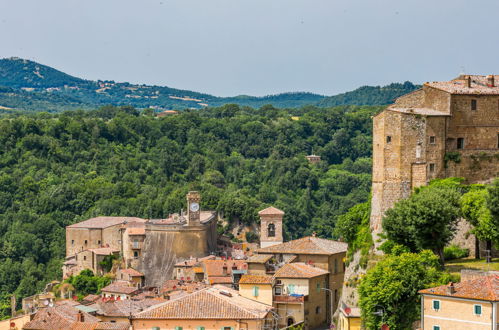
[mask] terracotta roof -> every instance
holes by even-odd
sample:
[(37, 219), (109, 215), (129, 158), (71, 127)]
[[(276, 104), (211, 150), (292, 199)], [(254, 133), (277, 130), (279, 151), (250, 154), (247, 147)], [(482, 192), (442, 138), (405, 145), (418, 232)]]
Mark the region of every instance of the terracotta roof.
[(233, 280), (231, 276), (210, 276), (208, 279), (210, 285), (219, 284), (232, 284)]
[(275, 278), (311, 278), (327, 274), (329, 274), (329, 272), (317, 267), (312, 266), (304, 263), (289, 263), (291, 264), (286, 264), (276, 271), (274, 275)]
[(88, 295), (83, 298), (83, 301), (92, 302), (93, 302), (101, 298), (99, 295), (91, 294)]
[(271, 206), (258, 212), (259, 215), (284, 215), (285, 213), (283, 211)]
[(251, 256), (247, 261), (247, 263), (261, 263), (261, 264), (265, 263), (273, 257), (272, 255), (266, 254), (258, 254)]
[[(110, 255), (114, 253), (119, 252), (119, 250), (111, 248), (107, 248), (107, 247), (105, 248), (98, 248), (88, 249), (88, 251), (90, 251), (96, 254), (97, 255)], [(82, 252), (84, 252), (83, 250)]]
[(185, 320), (202, 319), (224, 319), (237, 320), (262, 319), (266, 317), (272, 307), (262, 303), (240, 296), (237, 291), (221, 286), (213, 286), (176, 299), (168, 301), (162, 304), (155, 306), (135, 315), (133, 319), (181, 319)]
[(121, 224), (125, 222), (145, 222), (146, 220), (141, 218), (131, 217), (111, 217), (101, 216), (99, 217), (95, 217), (66, 227), (69, 228), (105, 228), (116, 225)]
[(386, 110), (403, 113), (419, 115), (428, 116), (450, 116), (450, 114), (448, 113), (429, 108), (409, 108), (399, 107), (395, 106), (391, 106), (386, 109)]
[(44, 329), (57, 330), (62, 330), (71, 329), (77, 322), (77, 317), (78, 313), (82, 313), (84, 322), (93, 323), (100, 321), (97, 318), (87, 313), (79, 311), (79, 310), (67, 304), (57, 306), (39, 309), (32, 320), (24, 325), (22, 329), (36, 329), (40, 330)]
[(120, 269), (119, 272), (125, 274), (127, 274), (134, 277), (140, 276), (144, 276), (144, 274), (132, 268), (129, 268), (125, 269)]
[(134, 292), (140, 290), (136, 287), (128, 286), (128, 282), (118, 281), (116, 281), (101, 289), (102, 292), (106, 292), (124, 294), (130, 294)]
[(238, 284), (272, 284), (273, 280), (273, 276), (259, 275), (243, 275), (240, 280)]
[(442, 296), (490, 301), (499, 301), (499, 275), (490, 275), (474, 279), (453, 284), (454, 288), (454, 293), (449, 293), (449, 285), (444, 285), (432, 288), (420, 290), (419, 293), (424, 294), (437, 295)]
[(99, 315), (111, 317), (129, 316), (130, 314), (137, 313), (142, 311), (149, 307), (163, 303), (165, 300), (161, 298), (147, 298), (139, 301), (133, 300), (105, 301), (100, 301), (91, 306), (98, 310), (97, 313)]
[(180, 290), (189, 292), (193, 292), (204, 288), (208, 285), (202, 282), (191, 282), (176, 280), (166, 280), (160, 290), (160, 293), (164, 293), (171, 292), (176, 290)]
[(330, 255), (338, 253), (346, 252), (348, 245), (347, 243), (326, 239), (311, 236), (271, 246), (257, 250), (258, 253), (276, 253), (299, 254), (311, 254)]
[(71, 330), (129, 330), (130, 325), (128, 323), (124, 322), (98, 322), (94, 323), (80, 322), (76, 322), (71, 328)]
[(460, 94), (499, 95), (499, 76), (495, 75), (494, 77), (495, 83), (495, 87), (489, 87), (487, 84), (487, 76), (479, 75), (470, 75), (471, 79), (471, 87), (466, 87), (464, 77), (459, 77), (455, 79), (450, 81), (438, 82), (428, 82), (423, 85), (428, 86), (445, 91), (452, 94)]
[(215, 260), (217, 256), (211, 255), (200, 258), (190, 258), (186, 260), (177, 262), (175, 265), (177, 267), (191, 267), (196, 265), (205, 260)]
[[(184, 223), (186, 221), (186, 217), (184, 216), (179, 216), (178, 214), (174, 214), (169, 217), (170, 218), (160, 219), (151, 219), (147, 220), (147, 223), (151, 225), (175, 225), (180, 223)], [(210, 221), (215, 218), (216, 212), (214, 211), (201, 211), (200, 214), (200, 221), (201, 223), (205, 223)]]
[(136, 228), (128, 228), (127, 232), (129, 236), (136, 235), (145, 235), (145, 228), (138, 228), (134, 227)]

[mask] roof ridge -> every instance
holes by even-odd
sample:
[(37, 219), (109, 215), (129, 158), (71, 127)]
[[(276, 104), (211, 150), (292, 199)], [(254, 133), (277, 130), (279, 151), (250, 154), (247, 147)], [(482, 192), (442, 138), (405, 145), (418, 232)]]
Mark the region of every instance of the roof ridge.
[[(258, 313), (251, 310), (246, 309), (240, 306), (236, 303), (230, 300), (229, 297), (226, 297), (222, 295), (220, 291), (224, 290), (211, 287), (212, 288), (215, 290), (217, 290), (219, 295), (217, 295), (213, 292), (210, 292), (210, 294), (214, 296), (217, 299), (225, 301), (230, 304), (234, 306), (241, 311), (246, 312), (248, 312), (253, 315), (258, 317)], [(239, 295), (236, 291), (237, 296), (238, 294), (240, 298), (249, 299)], [(231, 291), (226, 290), (229, 292)]]

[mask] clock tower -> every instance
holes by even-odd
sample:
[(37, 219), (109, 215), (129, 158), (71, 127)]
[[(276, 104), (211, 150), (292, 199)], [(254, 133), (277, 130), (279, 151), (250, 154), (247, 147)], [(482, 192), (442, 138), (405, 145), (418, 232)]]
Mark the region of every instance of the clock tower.
[(200, 225), (200, 204), (201, 198), (199, 192), (195, 191), (190, 191), (187, 195), (187, 224), (190, 225)]

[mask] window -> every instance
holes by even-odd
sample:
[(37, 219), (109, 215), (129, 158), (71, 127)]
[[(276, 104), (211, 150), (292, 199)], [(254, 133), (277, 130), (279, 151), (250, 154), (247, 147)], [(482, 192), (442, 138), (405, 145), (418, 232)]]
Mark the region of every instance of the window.
[(438, 300), (433, 300), (432, 302), (432, 306), (433, 310), (438, 311), (440, 308), (440, 301)]
[(86, 260), (86, 256), (84, 256), (83, 258), (84, 262)]
[(268, 229), (268, 235), (266, 236), (271, 237), (275, 237), (275, 225), (272, 223), (271, 222), (268, 226), (267, 231)]
[(276, 296), (278, 296), (282, 295), (282, 288), (280, 287), (275, 287), (275, 290), (274, 291)]
[[(71, 240), (71, 244), (73, 247), (74, 243), (74, 240)], [(498, 136), (499, 138), (499, 135)]]
[(434, 325), (433, 328), (433, 330), (440, 330), (440, 326), (436, 325)]
[(139, 242), (136, 238), (133, 242), (133, 248), (137, 249), (139, 246)]
[(435, 165), (434, 163), (430, 163), (429, 166), (429, 172), (432, 173), (435, 171)]
[(199, 326), (195, 329), (200, 330), (205, 330), (205, 327), (203, 326)]
[(254, 286), (253, 289), (253, 295), (254, 297), (258, 297), (259, 293), (259, 288), (258, 286)]
[(430, 136), (429, 139), (429, 143), (431, 144), (435, 144), (436, 142), (436, 137), (434, 136)]
[(294, 294), (295, 285), (294, 284), (290, 284), (286, 287), (288, 288), (288, 294)]
[(87, 245), (87, 240), (86, 241), (85, 239), (84, 244)]
[[(179, 326), (177, 326), (176, 325), (175, 330), (182, 330), (183, 328)], [(155, 327), (157, 328), (159, 327)], [(158, 330), (159, 330), (160, 329), (158, 329)]]
[(471, 102), (471, 110), (477, 110), (477, 101), (476, 99), (472, 99)]
[(334, 273), (337, 274), (338, 272), (338, 260), (336, 259), (334, 259)]
[(97, 243), (99, 247), (101, 245), (101, 241), (99, 239)]
[(222, 327), (222, 329), (220, 330), (233, 330), (233, 327)]
[(392, 139), (392, 137), (390, 136), (386, 136), (386, 143), (389, 144), (391, 143)]
[(152, 327), (152, 330), (160, 330), (160, 327)]
[(316, 289), (318, 293), (321, 291), (321, 287), (320, 283), (317, 283), (316, 285)]
[(320, 314), (321, 310), (320, 306), (317, 306), (315, 310), (316, 314)]
[(474, 305), (474, 314), (477, 315), (481, 315), (482, 313), (482, 305)]
[(139, 255), (138, 251), (134, 251), (133, 255), (134, 253), (134, 257), (136, 260), (139, 256)]
[(336, 288), (334, 291), (334, 295), (333, 299), (334, 301), (333, 300), (333, 305), (336, 305), (338, 297), (338, 291)]
[(464, 138), (458, 138), (457, 141), (457, 149), (464, 149)]

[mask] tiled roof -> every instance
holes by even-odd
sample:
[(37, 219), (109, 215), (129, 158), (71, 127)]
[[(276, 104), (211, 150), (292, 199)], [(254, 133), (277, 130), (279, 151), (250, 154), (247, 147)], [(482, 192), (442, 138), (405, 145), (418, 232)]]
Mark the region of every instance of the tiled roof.
[(285, 213), (283, 211), (271, 206), (258, 212), (259, 215), (284, 215)]
[(99, 295), (91, 294), (88, 295), (83, 298), (83, 301), (92, 302), (93, 302), (101, 298)]
[(133, 217), (112, 217), (100, 216), (102, 217), (97, 217), (86, 220), (66, 227), (69, 228), (105, 228), (116, 225), (121, 224), (125, 222), (145, 222), (146, 220), (141, 218)]
[(128, 323), (124, 322), (115, 322), (117, 323), (109, 322), (97, 322), (93, 323), (83, 322), (75, 322), (71, 328), (69, 329), (72, 330), (129, 330), (130, 326)]
[(215, 276), (224, 276), (224, 265), (226, 268), (227, 275), (232, 275), (232, 268), (234, 267), (239, 270), (247, 269), (247, 265), (246, 261), (242, 260), (204, 260), (203, 262), (205, 271), (208, 277)]
[(202, 282), (189, 282), (177, 280), (167, 280), (163, 285), (160, 290), (160, 293), (164, 293), (171, 292), (176, 290), (180, 290), (189, 292), (193, 292), (204, 288), (208, 285)]
[(450, 81), (440, 82), (428, 82), (424, 84), (431, 87), (445, 91), (452, 94), (460, 94), (499, 95), (499, 76), (495, 75), (495, 87), (489, 87), (487, 84), (487, 76), (479, 75), (471, 75), (471, 87), (466, 87), (464, 77), (459, 77), (456, 79)]
[(111, 248), (107, 248), (107, 247), (105, 248), (98, 248), (88, 249), (88, 251), (90, 251), (96, 254), (97, 255), (110, 255), (114, 253), (119, 252), (119, 250)]
[(240, 296), (237, 291), (220, 286), (213, 286), (176, 299), (168, 301), (160, 305), (151, 307), (144, 311), (135, 315), (133, 319), (180, 319), (184, 320), (203, 319), (225, 319), (236, 320), (263, 319), (273, 307)]
[(163, 303), (166, 300), (162, 299), (156, 298), (153, 299), (149, 298), (147, 299), (143, 299), (139, 301), (133, 300), (107, 301), (106, 302), (100, 301), (93, 305), (92, 306), (98, 309), (97, 314), (109, 317), (113, 317), (128, 316), (132, 313), (137, 313), (142, 311), (149, 307)]
[(386, 110), (403, 113), (419, 115), (428, 116), (450, 116), (450, 114), (448, 113), (429, 108), (409, 108), (399, 107), (395, 105), (388, 107)]
[(127, 232), (129, 236), (134, 235), (145, 235), (145, 228), (129, 228), (127, 231)]
[(272, 255), (266, 254), (258, 254), (251, 256), (247, 261), (247, 263), (261, 263), (261, 264), (265, 263), (273, 257)]
[(192, 258), (182, 261), (177, 262), (175, 265), (177, 267), (191, 267), (196, 265), (205, 260), (215, 260), (217, 256), (211, 255), (200, 258)]
[(120, 269), (119, 272), (125, 274), (127, 274), (133, 277), (144, 276), (144, 274), (132, 268), (128, 268), (126, 269)]
[(97, 318), (87, 313), (79, 311), (79, 310), (67, 304), (57, 306), (39, 309), (32, 320), (24, 325), (22, 329), (53, 330), (61, 330), (72, 329), (76, 322), (78, 313), (82, 313), (84, 322), (93, 323), (100, 321)]
[(274, 275), (275, 278), (311, 278), (327, 274), (329, 274), (329, 272), (317, 267), (312, 266), (304, 263), (289, 263), (291, 264), (286, 264), (276, 271)]
[(124, 294), (130, 294), (134, 292), (139, 290), (138, 288), (130, 286), (127, 283), (129, 282), (116, 281), (101, 289), (102, 292), (106, 292)]
[(454, 293), (449, 293), (449, 285), (444, 285), (432, 288), (420, 290), (419, 293), (426, 294), (462, 298), (492, 301), (499, 301), (499, 275), (489, 275), (474, 279), (453, 284), (454, 288)]
[(233, 281), (231, 276), (210, 276), (208, 279), (210, 285), (219, 284), (231, 284)]
[(272, 284), (273, 280), (273, 276), (259, 275), (243, 275), (240, 280), (238, 284)]
[(346, 252), (348, 245), (347, 243), (326, 239), (311, 236), (271, 246), (257, 250), (258, 253), (276, 253), (299, 254), (312, 254), (330, 255), (343, 252)]

